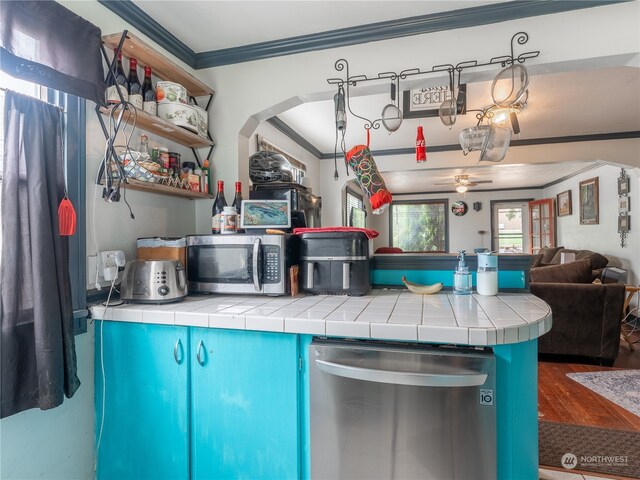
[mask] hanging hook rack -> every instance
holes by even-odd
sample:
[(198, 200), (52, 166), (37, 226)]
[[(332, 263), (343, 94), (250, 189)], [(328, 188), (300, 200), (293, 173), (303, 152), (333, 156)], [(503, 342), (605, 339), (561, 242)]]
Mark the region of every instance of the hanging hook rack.
[(481, 63), (476, 60), (465, 61), (454, 64), (440, 64), (425, 70), (418, 68), (408, 68), (397, 73), (392, 71), (382, 72), (370, 77), (363, 74), (350, 76), (349, 64), (347, 60), (343, 58), (337, 60), (334, 65), (336, 71), (346, 73), (346, 77), (334, 77), (326, 79), (329, 84), (345, 87), (347, 109), (353, 116), (365, 122), (364, 128), (367, 130), (380, 128), (382, 118), (372, 120), (354, 113), (350, 105), (350, 87), (355, 87), (361, 83), (384, 80), (405, 80), (410, 77), (446, 72), (452, 75), (460, 75), (464, 70), (494, 65), (505, 67), (518, 63), (525, 63), (525, 61), (539, 56), (540, 51), (525, 52), (515, 56), (515, 45), (525, 45), (529, 39), (527, 32), (518, 32), (510, 39), (510, 55), (505, 55), (493, 57), (487, 62)]

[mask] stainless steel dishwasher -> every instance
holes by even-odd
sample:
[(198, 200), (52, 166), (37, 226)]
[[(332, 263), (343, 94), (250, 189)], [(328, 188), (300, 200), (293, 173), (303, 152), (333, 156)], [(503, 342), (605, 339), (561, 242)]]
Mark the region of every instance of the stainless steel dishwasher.
[(493, 479), (497, 478), (496, 465), (495, 361), (492, 351), (438, 346), (361, 341), (316, 339), (309, 345), (310, 379), (310, 399), (311, 475), (313, 479)]

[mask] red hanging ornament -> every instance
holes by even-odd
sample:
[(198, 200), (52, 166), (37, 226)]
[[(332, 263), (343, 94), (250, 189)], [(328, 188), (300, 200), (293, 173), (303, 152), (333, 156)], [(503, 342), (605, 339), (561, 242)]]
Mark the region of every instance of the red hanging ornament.
[(416, 148), (416, 161), (419, 163), (423, 163), (427, 161), (426, 152), (426, 144), (423, 132), (423, 127), (418, 125), (417, 129)]

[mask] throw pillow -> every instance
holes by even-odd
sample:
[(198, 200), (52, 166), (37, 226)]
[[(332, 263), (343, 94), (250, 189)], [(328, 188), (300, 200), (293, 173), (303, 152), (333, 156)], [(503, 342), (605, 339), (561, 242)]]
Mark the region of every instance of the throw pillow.
[(578, 250), (566, 249), (562, 248), (556, 253), (550, 263), (553, 264), (560, 264), (561, 258), (561, 253), (575, 253), (575, 257), (576, 261), (585, 260), (589, 262), (591, 266), (592, 270), (597, 270), (603, 268), (607, 265), (609, 261), (607, 257), (598, 253), (588, 250)]
[(539, 253), (537, 254), (532, 255), (531, 261), (530, 268), (535, 268), (541, 266), (543, 255), (544, 254)]
[(562, 253), (572, 253), (576, 254), (576, 256), (575, 260), (582, 260), (586, 258), (582, 258), (578, 259), (577, 256), (578, 250), (568, 249), (564, 248), (560, 248), (555, 254), (552, 259), (549, 263), (555, 265), (561, 264), (561, 259)]
[(542, 254), (543, 256), (541, 262), (543, 264), (549, 264), (553, 263), (551, 262), (554, 257), (558, 251), (565, 247), (559, 246), (561, 247), (544, 247), (540, 249), (538, 253)]
[(586, 259), (565, 264), (542, 267), (537, 268), (530, 271), (530, 278), (532, 283), (591, 283), (592, 279), (592, 275), (590, 263)]
[(593, 270), (603, 269), (609, 262), (607, 257), (598, 253), (587, 250), (581, 250), (576, 253), (576, 260), (589, 260)]

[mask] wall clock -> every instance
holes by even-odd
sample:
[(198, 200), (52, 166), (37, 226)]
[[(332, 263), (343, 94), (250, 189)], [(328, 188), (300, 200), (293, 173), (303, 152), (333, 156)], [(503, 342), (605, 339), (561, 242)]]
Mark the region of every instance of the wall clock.
[(466, 203), (462, 201), (458, 201), (454, 203), (453, 202), (451, 209), (452, 213), (457, 216), (462, 216), (466, 214), (468, 210), (468, 207)]

